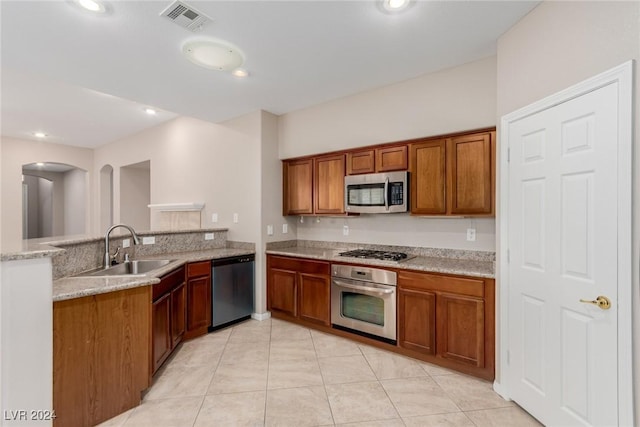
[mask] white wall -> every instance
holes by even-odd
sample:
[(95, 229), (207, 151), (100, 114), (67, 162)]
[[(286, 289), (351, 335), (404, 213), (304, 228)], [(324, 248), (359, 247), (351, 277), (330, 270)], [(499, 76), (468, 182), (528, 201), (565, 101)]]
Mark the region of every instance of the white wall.
[[(206, 202), (202, 215), (202, 227), (229, 227), (229, 239), (254, 242), (260, 226), (259, 206), (260, 202), (260, 146), (260, 113), (256, 112), (224, 123), (214, 124), (191, 118), (181, 117), (137, 134), (95, 149), (95, 171), (108, 164), (114, 168), (114, 223), (120, 222), (121, 203), (120, 196), (121, 182), (120, 167), (149, 160), (151, 165), (150, 179), (151, 193), (150, 204), (194, 202)], [(218, 213), (219, 223), (211, 222), (211, 213)], [(239, 213), (239, 224), (232, 223), (233, 213)], [(97, 184), (94, 191), (99, 192), (101, 187)], [(100, 197), (95, 197), (96, 204)]]
[[(496, 122), (496, 57), (485, 59), (319, 105), (283, 115), (279, 120), (279, 154), (282, 159), (356, 147), (494, 126)], [(437, 247), (495, 251), (495, 219), (474, 219), (415, 217), (397, 214), (382, 215), (364, 215), (348, 218), (321, 218), (318, 224), (314, 218), (307, 218), (303, 224), (297, 223), (297, 235), (299, 239), (365, 243), (383, 243), (395, 245)], [(471, 226), (477, 227), (477, 241), (466, 242), (466, 229)], [(350, 227), (349, 236), (342, 236), (345, 223)]]
[(90, 195), (87, 191), (88, 187), (88, 179), (87, 172), (79, 169), (74, 169), (64, 173), (64, 234), (69, 235), (74, 235), (86, 233), (86, 201)]
[[(2, 214), (0, 228), (2, 232), (1, 248), (3, 252), (9, 252), (21, 248), (22, 240), (22, 165), (39, 162), (53, 162), (69, 164), (88, 171), (90, 183), (93, 179), (93, 150), (86, 148), (82, 148), (50, 143), (16, 139), (3, 137), (0, 142), (2, 153), (0, 160), (0, 199), (2, 203)], [(91, 231), (91, 206), (88, 199), (85, 206), (86, 210), (87, 229)]]
[(52, 276), (51, 257), (0, 262), (0, 411), (2, 418), (0, 425), (7, 426), (51, 426), (51, 422), (28, 418), (21, 420), (11, 418), (9, 411), (40, 409), (45, 410), (53, 410), (53, 329)]
[[(132, 227), (138, 231), (151, 230), (150, 211), (148, 207), (150, 203), (150, 162), (146, 161), (132, 165), (125, 166), (120, 168), (120, 221)], [(101, 184), (100, 188), (101, 192), (104, 188)]]
[(279, 158), (288, 158), (349, 148), (493, 126), (496, 124), (495, 112), (496, 100), (496, 57), (485, 59), (402, 82), (282, 115), (279, 121)]
[(37, 205), (38, 225), (39, 235), (35, 237), (48, 237), (53, 235), (54, 229), (53, 225), (54, 225), (53, 219), (54, 215), (53, 204), (53, 196), (54, 182), (43, 178), (38, 178), (38, 201)]
[[(618, 65), (631, 59), (635, 59), (635, 141), (640, 137), (640, 122), (637, 115), (640, 110), (640, 69), (640, 2), (544, 2), (526, 16), (498, 40), (498, 82), (497, 95), (498, 117)], [(634, 176), (633, 278), (634, 330), (634, 369), (636, 425), (640, 425), (640, 314), (640, 302), (638, 252), (640, 241), (640, 173)], [(640, 150), (635, 149), (634, 165), (640, 164)]]
[[(495, 250), (495, 218), (476, 218), (472, 219), (448, 218), (413, 217), (408, 214), (386, 214), (364, 215), (357, 217), (304, 217), (304, 224), (298, 223), (297, 232), (297, 238), (303, 240), (315, 240), (335, 242), (349, 242), (405, 246), (420, 247), (427, 247), (491, 251)], [(471, 242), (466, 241), (466, 228), (476, 228), (476, 242)], [(349, 226), (349, 236), (343, 236), (343, 225)]]

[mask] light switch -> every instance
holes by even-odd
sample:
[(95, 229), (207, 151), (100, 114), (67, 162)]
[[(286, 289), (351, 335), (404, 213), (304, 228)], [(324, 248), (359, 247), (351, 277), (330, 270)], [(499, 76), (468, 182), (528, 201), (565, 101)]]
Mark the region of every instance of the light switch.
[(218, 214), (216, 213), (212, 213), (212, 220), (211, 218), (212, 223), (217, 223), (218, 221)]
[(126, 248), (130, 247), (131, 242), (129, 238), (125, 239), (123, 239), (122, 244), (122, 248)]
[(273, 225), (267, 225), (267, 235), (271, 236), (272, 234), (273, 236), (274, 232)]
[(286, 223), (284, 224), (282, 224), (282, 232), (283, 234), (287, 234), (288, 232), (288, 224)]
[(238, 213), (234, 213), (233, 216), (233, 223), (237, 223), (239, 222), (239, 218)]
[(155, 236), (148, 236), (142, 238), (142, 244), (144, 245), (148, 245), (155, 244)]
[(215, 234), (213, 233), (205, 233), (205, 240), (214, 240), (215, 236)]
[(349, 227), (348, 225), (344, 225), (343, 228), (343, 236), (348, 236), (349, 234)]

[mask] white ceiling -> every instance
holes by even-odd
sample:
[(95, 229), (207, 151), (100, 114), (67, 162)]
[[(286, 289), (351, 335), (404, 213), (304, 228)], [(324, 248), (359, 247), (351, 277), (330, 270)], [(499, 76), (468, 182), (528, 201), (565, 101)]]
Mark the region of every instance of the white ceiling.
[[(33, 140), (33, 131), (45, 131), (52, 142), (89, 147), (96, 147), (156, 125), (181, 114), (213, 122), (218, 122), (261, 109), (281, 114), (496, 54), (496, 39), (540, 2), (536, 1), (415, 1), (406, 12), (394, 15), (382, 13), (376, 1), (186, 1), (214, 20), (195, 34), (159, 15), (172, 1), (107, 1), (108, 14), (95, 15), (75, 7), (71, 1), (0, 1), (2, 81), (1, 116), (2, 135)], [(228, 74), (198, 67), (181, 56), (183, 42), (197, 37), (223, 39), (235, 44), (244, 52), (250, 77), (240, 80)], [(152, 118), (142, 111), (148, 105), (161, 110)]]

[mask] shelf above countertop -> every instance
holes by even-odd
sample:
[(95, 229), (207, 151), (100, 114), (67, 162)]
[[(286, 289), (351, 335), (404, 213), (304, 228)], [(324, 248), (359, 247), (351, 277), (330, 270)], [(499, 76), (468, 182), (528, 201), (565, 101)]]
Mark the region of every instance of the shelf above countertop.
[(168, 211), (172, 212), (179, 211), (200, 211), (204, 208), (205, 204), (204, 202), (187, 202), (185, 203), (176, 203), (154, 204), (149, 204), (148, 208), (159, 211)]

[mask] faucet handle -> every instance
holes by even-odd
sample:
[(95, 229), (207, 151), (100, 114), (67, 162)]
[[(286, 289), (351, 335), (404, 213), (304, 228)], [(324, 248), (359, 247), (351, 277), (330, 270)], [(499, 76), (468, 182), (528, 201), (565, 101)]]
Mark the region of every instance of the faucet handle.
[(121, 248), (118, 246), (114, 254), (110, 256), (110, 263), (111, 265), (115, 265), (118, 264), (117, 257), (119, 254)]

